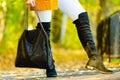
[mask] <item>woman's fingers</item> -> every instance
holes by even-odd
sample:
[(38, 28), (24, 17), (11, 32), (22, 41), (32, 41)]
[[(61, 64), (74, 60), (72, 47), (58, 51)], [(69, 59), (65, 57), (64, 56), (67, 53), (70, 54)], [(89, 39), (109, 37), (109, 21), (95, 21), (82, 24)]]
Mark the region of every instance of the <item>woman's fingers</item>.
[(30, 0), (30, 2), (33, 8), (34, 6), (35, 8), (35, 4), (34, 0)]
[(26, 0), (25, 3), (28, 9), (32, 9), (32, 11), (35, 7), (35, 3), (34, 0)]

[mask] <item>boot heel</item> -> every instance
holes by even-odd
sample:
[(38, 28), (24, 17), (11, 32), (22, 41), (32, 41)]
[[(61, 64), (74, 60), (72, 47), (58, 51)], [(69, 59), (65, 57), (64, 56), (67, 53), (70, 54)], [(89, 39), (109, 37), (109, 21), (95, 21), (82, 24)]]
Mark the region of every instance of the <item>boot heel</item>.
[(85, 65), (87, 66), (84, 67), (88, 70), (95, 70), (94, 67), (90, 66)]

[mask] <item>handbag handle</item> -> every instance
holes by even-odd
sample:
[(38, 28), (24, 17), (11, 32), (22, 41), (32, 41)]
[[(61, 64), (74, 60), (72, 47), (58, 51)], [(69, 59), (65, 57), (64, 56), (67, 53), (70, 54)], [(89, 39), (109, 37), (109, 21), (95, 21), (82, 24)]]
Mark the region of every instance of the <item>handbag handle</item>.
[[(48, 44), (48, 40), (49, 40), (46, 32), (43, 26), (39, 16), (37, 11), (35, 7), (34, 10), (38, 18), (38, 20), (40, 24), (40, 26), (45, 36), (47, 41), (47, 45), (50, 45)], [(26, 13), (25, 17), (26, 15), (25, 20), (25, 24), (24, 22), (25, 29), (28, 28), (28, 17), (29, 11), (27, 7), (26, 9)]]
[(43, 26), (39, 16), (37, 11), (35, 7), (35, 12), (38, 18), (38, 20), (40, 24), (42, 30), (46, 37), (48, 43), (48, 37), (46, 32)]

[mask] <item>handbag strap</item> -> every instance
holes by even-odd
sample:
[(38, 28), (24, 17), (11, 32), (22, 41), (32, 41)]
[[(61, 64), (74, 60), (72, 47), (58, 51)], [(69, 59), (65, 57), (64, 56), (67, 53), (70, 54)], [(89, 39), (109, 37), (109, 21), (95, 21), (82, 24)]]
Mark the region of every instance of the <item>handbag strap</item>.
[[(46, 38), (47, 42), (47, 47), (49, 45), (48, 41), (49, 43), (48, 38), (48, 37), (46, 32), (43, 26), (39, 16), (37, 11), (36, 8), (34, 10), (38, 18), (38, 20), (40, 24), (41, 29), (43, 32)], [(28, 16), (29, 12), (28, 8), (26, 8), (26, 12), (25, 17), (26, 15), (25, 20), (24, 26), (26, 30), (28, 27)]]
[(37, 10), (35, 8), (35, 12), (38, 18), (38, 20), (40, 24), (41, 28), (45, 35), (48, 41), (48, 37), (46, 32), (43, 26), (39, 16)]
[(27, 29), (28, 29), (28, 9), (26, 7), (25, 11), (25, 15), (24, 24), (24, 28)]

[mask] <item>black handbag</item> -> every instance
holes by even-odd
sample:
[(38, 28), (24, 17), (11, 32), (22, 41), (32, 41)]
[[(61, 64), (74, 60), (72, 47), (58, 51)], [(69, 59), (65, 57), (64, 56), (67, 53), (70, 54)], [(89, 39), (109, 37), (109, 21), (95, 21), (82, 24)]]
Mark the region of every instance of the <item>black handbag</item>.
[(44, 29), (39, 17), (37, 12), (35, 11), (38, 17), (40, 24), (41, 29), (40, 27), (40, 29), (28, 30), (24, 30), (19, 40), (18, 44), (17, 53), (16, 57), (15, 64), (16, 67), (31, 68), (35, 68), (48, 69), (52, 69), (54, 67), (53, 64), (53, 60), (51, 51), (49, 42), (48, 37)]

